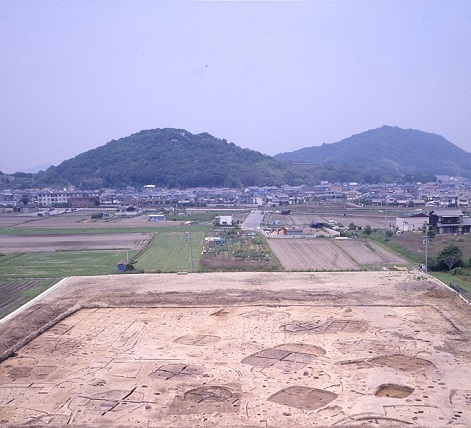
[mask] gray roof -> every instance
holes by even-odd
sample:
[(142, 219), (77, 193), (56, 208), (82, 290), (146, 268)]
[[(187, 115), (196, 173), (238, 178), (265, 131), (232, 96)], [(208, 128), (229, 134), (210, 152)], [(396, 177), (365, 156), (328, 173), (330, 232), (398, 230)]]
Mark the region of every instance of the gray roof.
[(399, 218), (428, 218), (429, 216), (427, 214), (423, 213), (410, 213), (405, 215), (399, 216), (397, 217)]
[(447, 217), (452, 217), (463, 216), (463, 212), (461, 210), (457, 209), (437, 209), (432, 211), (432, 214), (434, 214), (438, 216)]
[(467, 217), (463, 217), (461, 221), (460, 225), (464, 225), (466, 226), (471, 225), (471, 218), (466, 216)]

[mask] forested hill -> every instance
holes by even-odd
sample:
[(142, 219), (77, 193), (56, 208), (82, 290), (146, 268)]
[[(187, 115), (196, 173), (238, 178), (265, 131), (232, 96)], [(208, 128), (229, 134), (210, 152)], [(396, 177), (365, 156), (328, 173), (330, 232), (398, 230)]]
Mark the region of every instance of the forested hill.
[(104, 145), (81, 154), (58, 165), (38, 174), (37, 181), (39, 185), (67, 185), (72, 184), (84, 189), (111, 187), (140, 186), (148, 184), (172, 188), (200, 187), (226, 187), (257, 186), (291, 184), (301, 184), (307, 181), (307, 172), (295, 168), (288, 163), (248, 149), (244, 149), (205, 133), (193, 135), (183, 129), (163, 129), (145, 130), (127, 137), (112, 141)]
[(337, 170), (340, 165), (361, 171), (360, 181), (375, 181), (372, 176), (377, 175), (387, 182), (387, 176), (393, 177), (408, 174), (446, 175), (471, 177), (471, 154), (461, 149), (448, 141), (442, 136), (413, 129), (403, 129), (396, 127), (384, 126), (377, 129), (370, 130), (350, 137), (335, 143), (303, 148), (292, 152), (278, 154), (274, 157), (281, 160), (311, 162), (321, 165), (328, 165)]

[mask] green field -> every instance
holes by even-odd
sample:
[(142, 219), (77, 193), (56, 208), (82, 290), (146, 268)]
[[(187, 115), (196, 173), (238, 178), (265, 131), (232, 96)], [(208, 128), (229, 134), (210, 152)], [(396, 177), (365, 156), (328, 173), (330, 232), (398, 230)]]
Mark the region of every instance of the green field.
[[(135, 259), (136, 263), (134, 263), (135, 268), (149, 273), (154, 272), (168, 272), (191, 271), (190, 245), (189, 232), (186, 227), (183, 231), (181, 227), (179, 231), (166, 229), (159, 231), (152, 240), (145, 251)], [(196, 227), (191, 230), (192, 238), (192, 245), (194, 265), (194, 271), (201, 271), (201, 253), (204, 238), (209, 228)]]
[[(0, 277), (15, 278), (60, 278), (68, 276), (101, 275), (116, 272), (116, 264), (126, 260), (127, 252), (122, 250), (117, 251), (72, 251), (41, 253), (14, 253), (0, 257)], [(133, 257), (138, 251), (129, 251), (129, 258)]]

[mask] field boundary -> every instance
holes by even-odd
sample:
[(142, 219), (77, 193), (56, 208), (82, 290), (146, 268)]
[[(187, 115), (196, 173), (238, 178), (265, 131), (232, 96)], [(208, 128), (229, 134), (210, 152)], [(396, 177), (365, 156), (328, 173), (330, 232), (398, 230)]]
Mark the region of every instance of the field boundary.
[(352, 254), (351, 254), (337, 242), (336, 243), (335, 239), (332, 241), (335, 246), (341, 251), (356, 264), (359, 270), (361, 270), (365, 268), (360, 264), (358, 260), (356, 260)]
[(0, 319), (0, 325), (8, 321), (16, 316), (20, 313), (25, 310), (44, 297), (59, 287), (72, 277), (67, 277), (62, 279), (39, 295), (34, 298), (6, 316)]
[(458, 285), (451, 282), (450, 283), (449, 285), (442, 281), (434, 277), (437, 281), (439, 281), (449, 290), (453, 292), (458, 295), (458, 297), (462, 299), (465, 303), (471, 306), (471, 301), (469, 300), (468, 299), (469, 293), (465, 292), (466, 294), (463, 293), (459, 290), (461, 290), (465, 291)]

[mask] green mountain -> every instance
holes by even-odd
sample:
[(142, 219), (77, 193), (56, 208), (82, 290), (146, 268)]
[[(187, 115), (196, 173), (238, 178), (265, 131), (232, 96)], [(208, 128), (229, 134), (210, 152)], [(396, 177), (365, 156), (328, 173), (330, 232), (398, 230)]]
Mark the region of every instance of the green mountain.
[(388, 181), (388, 177), (392, 178), (405, 175), (446, 175), (471, 177), (471, 154), (459, 148), (441, 136), (412, 129), (402, 129), (398, 127), (384, 126), (379, 128), (360, 133), (335, 143), (303, 148), (292, 152), (282, 153), (275, 156), (276, 159), (294, 162), (309, 162), (318, 165), (314, 168), (318, 173), (323, 169), (351, 171), (354, 175), (359, 173), (359, 181), (379, 181), (374, 176), (382, 176), (382, 180)]
[(172, 188), (201, 187), (226, 187), (257, 186), (291, 184), (302, 184), (308, 180), (308, 172), (297, 169), (285, 161), (275, 159), (252, 150), (244, 149), (205, 133), (194, 135), (183, 129), (163, 129), (145, 130), (127, 137), (111, 141), (104, 145), (81, 154), (43, 172), (37, 173), (37, 185), (67, 185), (72, 184), (84, 189), (111, 187), (123, 188), (127, 186), (140, 186), (148, 184)]

